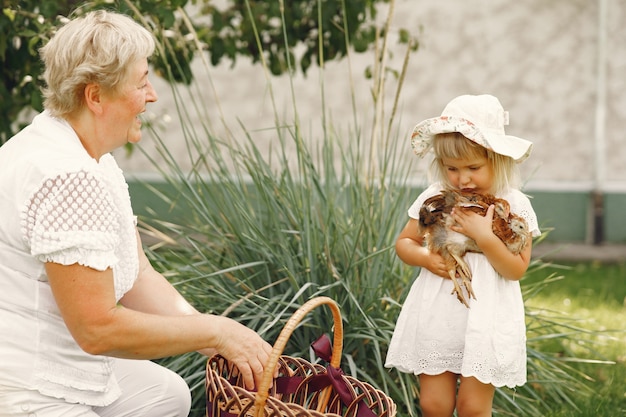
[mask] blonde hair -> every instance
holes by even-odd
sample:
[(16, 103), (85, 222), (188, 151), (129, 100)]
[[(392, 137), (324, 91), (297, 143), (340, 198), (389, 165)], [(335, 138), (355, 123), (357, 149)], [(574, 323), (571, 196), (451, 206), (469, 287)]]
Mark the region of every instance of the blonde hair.
[(43, 93), (45, 98), (44, 107), (57, 117), (65, 117), (77, 111), (83, 104), (83, 95), (86, 85), (93, 83), (100, 85), (104, 91), (116, 93), (127, 75), (127, 70), (133, 62), (151, 56), (155, 49), (155, 42), (150, 32), (126, 15), (101, 10), (90, 12), (83, 16), (70, 21), (59, 29), (49, 42), (39, 51), (45, 66), (43, 77), (46, 83)]
[(452, 187), (448, 180), (445, 166), (443, 165), (442, 158), (459, 159), (469, 159), (478, 157), (485, 158), (491, 166), (494, 174), (493, 189), (495, 195), (503, 193), (510, 188), (519, 188), (519, 174), (518, 165), (513, 158), (496, 153), (478, 144), (467, 138), (458, 132), (452, 132), (434, 135), (432, 143), (435, 156), (432, 162), (430, 173), (433, 180), (440, 181), (447, 187)]

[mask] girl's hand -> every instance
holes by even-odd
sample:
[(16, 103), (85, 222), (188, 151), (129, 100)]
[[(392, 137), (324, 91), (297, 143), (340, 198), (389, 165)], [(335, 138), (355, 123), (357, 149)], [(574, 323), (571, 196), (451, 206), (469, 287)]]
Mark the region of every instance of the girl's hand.
[(450, 279), (450, 276), (446, 265), (442, 256), (437, 253), (430, 252), (430, 254), (427, 258), (427, 263), (423, 266), (431, 272), (443, 278)]
[(408, 265), (420, 267), (424, 268), (435, 274), (444, 278), (450, 278), (449, 273), (443, 258), (437, 253), (431, 252), (428, 248), (423, 245), (424, 241), (424, 236), (419, 232), (418, 221), (415, 219), (410, 219), (400, 233), (397, 239), (395, 248), (397, 254), (402, 261)]
[(493, 235), (492, 226), (495, 206), (491, 205), (484, 216), (468, 210), (464, 210), (454, 209), (451, 214), (455, 223), (451, 228), (452, 230), (463, 234), (477, 241), (489, 236)]
[(461, 233), (473, 239), (494, 269), (501, 275), (507, 279), (512, 280), (518, 280), (522, 278), (527, 270), (530, 260), (532, 248), (532, 241), (528, 243), (520, 254), (515, 254), (511, 253), (503, 241), (493, 233), (492, 224), (495, 208), (492, 204), (488, 209), (485, 216), (466, 210), (453, 210), (452, 215), (457, 224), (450, 228), (454, 231)]

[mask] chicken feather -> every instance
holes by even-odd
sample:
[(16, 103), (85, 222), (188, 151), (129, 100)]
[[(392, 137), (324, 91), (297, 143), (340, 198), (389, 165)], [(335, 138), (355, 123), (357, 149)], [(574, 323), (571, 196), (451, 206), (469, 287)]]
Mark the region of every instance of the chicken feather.
[[(464, 255), (468, 252), (482, 252), (474, 240), (460, 233), (450, 230), (455, 221), (451, 215), (453, 209), (472, 211), (484, 216), (491, 205), (495, 207), (492, 228), (495, 235), (502, 240), (510, 251), (515, 254), (521, 253), (529, 239), (528, 227), (524, 219), (510, 211), (510, 205), (506, 200), (495, 197), (489, 194), (486, 195), (454, 190), (444, 190), (439, 194), (428, 198), (422, 205), (419, 212), (418, 232), (424, 236), (426, 245), (430, 251), (439, 253), (444, 260), (449, 275), (454, 285), (453, 292), (461, 303), (469, 307), (469, 303), (461, 287), (461, 283), (470, 298), (476, 299), (471, 283), (472, 277), (471, 271), (464, 259)], [(462, 280), (460, 285), (458, 279)]]

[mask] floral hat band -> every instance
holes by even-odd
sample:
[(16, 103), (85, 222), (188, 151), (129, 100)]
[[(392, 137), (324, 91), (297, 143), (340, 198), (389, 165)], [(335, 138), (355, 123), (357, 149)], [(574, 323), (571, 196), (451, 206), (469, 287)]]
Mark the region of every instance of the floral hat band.
[(509, 124), (509, 113), (505, 111), (497, 98), (490, 95), (464, 95), (455, 98), (447, 105), (440, 116), (422, 121), (415, 126), (411, 135), (411, 145), (417, 157), (424, 157), (432, 147), (432, 141), (435, 134), (457, 132), (476, 143), (496, 153), (510, 157), (519, 162), (523, 161), (530, 155), (532, 148), (532, 142), (505, 133), (504, 126)]

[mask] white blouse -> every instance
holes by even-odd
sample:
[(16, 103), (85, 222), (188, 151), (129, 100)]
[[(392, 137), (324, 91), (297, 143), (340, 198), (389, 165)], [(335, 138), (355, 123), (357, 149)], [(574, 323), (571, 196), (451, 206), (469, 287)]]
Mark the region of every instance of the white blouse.
[(0, 148), (0, 206), (2, 210), (0, 221), (0, 331), (4, 338), (0, 346), (0, 385), (20, 389), (37, 390), (43, 394), (73, 402), (96, 406), (108, 405), (120, 396), (119, 388), (112, 372), (112, 358), (87, 354), (76, 343), (66, 327), (50, 289), (44, 266), (46, 261), (67, 265), (76, 263), (102, 271), (112, 267), (117, 301), (132, 287), (138, 273), (136, 219), (133, 214), (127, 185), (122, 172), (110, 154), (103, 155), (98, 162), (90, 156), (69, 124), (44, 112), (36, 117), (30, 125)]

